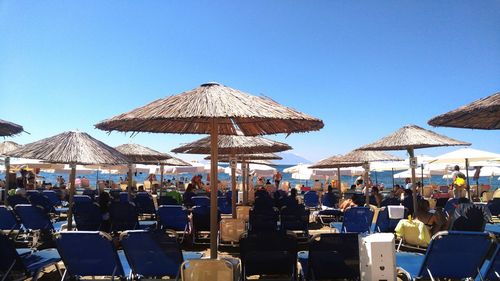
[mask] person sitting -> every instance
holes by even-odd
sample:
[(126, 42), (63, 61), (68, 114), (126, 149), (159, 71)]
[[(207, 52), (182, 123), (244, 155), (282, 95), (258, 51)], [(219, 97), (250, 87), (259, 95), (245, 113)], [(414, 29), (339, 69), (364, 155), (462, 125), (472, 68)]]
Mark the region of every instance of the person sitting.
[(186, 189), (182, 197), (183, 204), (188, 208), (190, 208), (194, 206), (194, 204), (192, 200), (192, 197), (196, 196), (196, 195), (195, 191), (194, 193), (195, 187), (194, 185), (190, 183)]
[(428, 201), (424, 199), (419, 199), (417, 202), (417, 206), (416, 219), (424, 223), (429, 230), (431, 236), (440, 231), (447, 229), (447, 222), (445, 216), (440, 212), (430, 213), (430, 205)]
[(324, 195), (323, 193), (322, 202), (322, 206), (323, 206), (327, 208), (335, 208), (338, 204), (339, 200), (337, 196), (335, 195), (333, 191), (333, 187), (330, 185), (329, 185), (326, 193)]
[(381, 206), (382, 197), (379, 192), (379, 190), (375, 185), (371, 190), (370, 200), (370, 204), (376, 206), (380, 208)]
[(401, 203), (404, 207), (408, 209), (410, 215), (413, 215), (414, 213), (413, 200), (412, 194), (413, 194), (411, 189), (405, 189), (403, 195), (404, 197)]
[(380, 204), (381, 207), (385, 207), (391, 205), (400, 205), (401, 203), (399, 195), (398, 197), (395, 196), (395, 192), (393, 191), (392, 190), (389, 194), (389, 196), (383, 199)]
[(87, 179), (84, 175), (81, 179), (81, 187), (86, 188), (90, 187), (90, 184), (89, 179)]
[(297, 190), (296, 188), (292, 188), (290, 191), (290, 195), (286, 197), (282, 198), (282, 199), (280, 202), (281, 207), (286, 206), (291, 208), (292, 207), (296, 207), (300, 204), (299, 203), (297, 199)]

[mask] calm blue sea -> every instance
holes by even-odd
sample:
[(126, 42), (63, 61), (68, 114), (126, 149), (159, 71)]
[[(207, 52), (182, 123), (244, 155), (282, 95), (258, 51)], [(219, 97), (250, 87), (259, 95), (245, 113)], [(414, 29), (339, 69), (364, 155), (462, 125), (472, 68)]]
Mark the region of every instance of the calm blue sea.
[[(371, 177), (374, 182), (382, 183), (387, 187), (392, 187), (392, 180), (391, 171), (386, 172), (372, 172)], [(96, 180), (112, 180), (116, 182), (119, 181), (120, 177), (125, 178), (125, 174), (121, 175), (112, 175), (96, 173), (97, 174), (87, 174), (82, 176), (89, 178), (91, 185), (95, 185)], [(50, 182), (55, 183), (56, 177), (60, 175), (64, 177), (67, 183), (70, 174), (63, 173), (63, 174), (41, 172), (40, 176), (44, 177), (46, 182)], [(500, 187), (500, 182), (497, 177), (492, 178), (486, 177), (481, 177), (479, 180), (479, 184), (489, 184), (496, 188)], [(298, 183), (308, 185), (312, 185), (312, 181), (298, 180), (292, 179), (290, 174), (283, 173), (283, 181), (289, 181), (293, 186)], [(432, 179), (424, 179), (424, 184), (432, 183), (440, 185), (446, 185), (447, 181), (440, 176), (432, 176)], [(178, 179), (182, 177), (189, 179), (194, 175), (188, 174), (184, 174), (182, 175), (165, 175), (165, 179), (171, 179), (173, 178)], [(353, 183), (355, 179), (349, 176), (342, 176), (342, 182), (347, 182), (349, 185)], [(148, 174), (137, 174), (136, 177), (137, 182), (142, 182), (147, 178)], [(218, 177), (222, 180), (230, 180), (230, 176), (222, 172)], [(293, 165), (279, 165), (274, 167), (280, 171), (291, 166)], [(395, 184), (404, 184), (404, 179), (395, 179)], [(206, 181), (206, 175), (203, 175), (203, 180)], [(418, 181), (421, 181), (418, 177), (418, 171), (417, 174)], [(222, 164), (219, 166), (228, 166), (223, 164)], [(476, 183), (471, 181), (471, 185)], [(2, 179), (5, 175), (1, 175)]]

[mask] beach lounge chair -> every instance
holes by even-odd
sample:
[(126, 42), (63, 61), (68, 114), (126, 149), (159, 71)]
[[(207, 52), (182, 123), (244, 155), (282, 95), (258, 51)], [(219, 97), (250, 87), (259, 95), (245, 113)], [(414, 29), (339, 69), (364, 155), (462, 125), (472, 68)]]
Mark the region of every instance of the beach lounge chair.
[[(201, 244), (208, 243), (210, 236), (210, 207), (206, 206), (195, 206), (192, 210), (192, 228), (193, 244)], [(220, 216), (220, 212), (218, 212), (218, 216), (217, 220), (219, 224), (221, 218)]]
[(74, 195), (73, 201), (74, 203), (81, 202), (89, 202), (89, 203), (93, 202), (93, 200), (90, 196), (86, 195)]
[(20, 229), (20, 225), (11, 207), (7, 206), (0, 206), (0, 232), (6, 234), (8, 237), (12, 233)]
[(246, 233), (240, 240), (240, 256), (242, 263), (242, 274), (243, 280), (247, 280), (247, 277), (253, 275), (261, 275), (284, 276), (289, 280), (295, 280), (297, 277), (297, 240), (295, 235), (289, 233), (279, 232)]
[(223, 196), (219, 196), (217, 200), (218, 200), (218, 208), (222, 215), (228, 215), (232, 214), (232, 206), (230, 202), (231, 201), (228, 201), (227, 197)]
[(111, 224), (111, 231), (119, 232), (128, 230), (141, 229), (151, 228), (155, 226), (156, 221), (139, 221), (137, 212), (135, 207), (132, 203), (128, 202), (124, 203), (120, 202), (112, 202), (109, 207), (110, 218)]
[(452, 216), (456, 207), (457, 207), (459, 203), (458, 202), (459, 200), (455, 198), (452, 198), (447, 201), (444, 207), (444, 211), (448, 216)]
[(45, 231), (43, 230), (52, 231), (60, 231), (64, 224), (66, 224), (66, 221), (52, 222), (49, 216), (41, 207), (33, 206), (30, 204), (20, 204), (15, 207), (15, 211), (19, 217), (23, 226), (30, 231)]
[(223, 246), (228, 245), (235, 246), (239, 245), (239, 241), (241, 237), (241, 235), (245, 233), (246, 229), (246, 222), (242, 219), (223, 218), (220, 222), (219, 235), (219, 245)]
[(285, 206), (281, 208), (280, 217), (280, 229), (283, 231), (292, 231), (296, 233), (299, 237), (309, 239), (309, 228), (308, 230), (309, 222), (310, 210), (305, 208), (304, 205), (298, 205), (294, 207), (289, 207)]
[(55, 236), (58, 251), (64, 263), (66, 269), (62, 281), (67, 277), (74, 278), (96, 276), (110, 276), (113, 281), (115, 277), (126, 277), (130, 272), (129, 266), (123, 251), (117, 251), (110, 235), (104, 232), (90, 231), (61, 231)]
[(246, 222), (249, 222), (250, 213), (251, 207), (249, 206), (236, 206), (236, 210), (237, 218), (242, 219)]
[(484, 262), (489, 251), (494, 244), (495, 238), (489, 234), (480, 232), (444, 231), (436, 234), (432, 239), (425, 254), (397, 252), (396, 257), (397, 266), (403, 269), (411, 281), (420, 278), (435, 280), (442, 278), (456, 279), (475, 278)]
[(193, 196), (191, 199), (195, 207), (196, 206), (210, 206), (210, 198), (207, 196)]
[(19, 204), (30, 204), (29, 200), (27, 198), (20, 195), (11, 195), (13, 196), (8, 196), (7, 201), (8, 205), (13, 208)]
[(381, 208), (378, 214), (376, 222), (374, 232), (394, 232), (395, 229), (400, 220), (405, 217), (405, 210), (403, 206), (395, 206), (389, 205)]
[(497, 245), (495, 251), (492, 256), (489, 260), (485, 262), (485, 270), (480, 272), (482, 273), (476, 278), (476, 280), (481, 281), (485, 280), (486, 281), (493, 281), (500, 280), (500, 245)]
[(142, 230), (124, 231), (120, 236), (120, 240), (128, 262), (131, 268), (133, 276), (138, 279), (141, 278), (154, 278), (159, 279), (165, 276), (172, 278), (178, 277), (179, 269), (184, 260), (191, 259), (201, 258), (203, 254), (199, 252), (187, 252), (183, 255), (176, 238), (168, 237), (163, 231), (153, 232)]
[(82, 195), (84, 195), (88, 196), (93, 200), (94, 200), (96, 195), (96, 191), (95, 190), (85, 189), (82, 191)]
[(249, 231), (254, 232), (269, 231), (273, 231), (277, 230), (277, 225), (279, 218), (279, 210), (273, 207), (261, 206), (255, 206), (250, 210), (249, 221)]
[(45, 190), (41, 193), (46, 196), (52, 204), (52, 205), (56, 207), (57, 206), (62, 206), (62, 203), (59, 196), (55, 191), (51, 190)]
[(307, 208), (316, 209), (318, 208), (319, 204), (319, 197), (316, 191), (309, 191), (305, 193), (303, 199), (304, 197), (304, 204)]
[(298, 255), (305, 276), (307, 280), (340, 279), (353, 279), (355, 280), (360, 278), (360, 263), (358, 233), (329, 233), (327, 234), (319, 234), (314, 236), (309, 240), (308, 247), (308, 251), (301, 251)]
[(157, 212), (159, 220), (159, 228), (163, 230), (173, 230), (178, 235), (179, 232), (182, 233), (181, 242), (189, 232), (189, 222), (188, 213), (187, 209), (179, 205), (168, 205), (166, 206), (160, 206)]
[(345, 211), (342, 223), (335, 222), (330, 225), (336, 228), (342, 233), (352, 232), (355, 233), (369, 233), (371, 229), (372, 222), (374, 213), (367, 207), (351, 207)]
[(235, 270), (233, 265), (230, 261), (222, 259), (206, 259), (202, 260), (189, 260), (184, 262), (181, 267), (181, 276), (183, 281), (236, 281), (235, 274)]
[(37, 191), (38, 192), (32, 192), (28, 197), (28, 199), (33, 206), (39, 206), (43, 208), (46, 213), (55, 213), (54, 205), (53, 204), (49, 198), (42, 193)]
[(487, 207), (490, 211), (493, 216), (499, 216), (500, 214), (500, 198), (494, 198), (494, 199), (487, 203)]
[(98, 204), (94, 202), (90, 202), (82, 201), (84, 202), (76, 201), (73, 208), (74, 212), (73, 213), (77, 229), (81, 231), (97, 231), (101, 230), (102, 222), (102, 216), (100, 208)]
[(137, 212), (140, 216), (144, 216), (147, 215), (152, 217), (153, 219), (156, 214), (156, 209), (154, 204), (153, 199), (147, 192), (138, 192), (135, 197), (134, 200)]
[(57, 266), (57, 264), (61, 259), (56, 249), (48, 249), (37, 251), (25, 251), (21, 254), (16, 250), (14, 242), (6, 235), (0, 234), (0, 281), (11, 280), (23, 280), (31, 277), (33, 281), (37, 280), (41, 271), (46, 268), (53, 265)]
[(418, 220), (411, 220), (401, 219), (395, 228), (395, 232), (398, 239), (398, 243), (397, 250), (399, 251), (402, 246), (410, 249), (413, 251), (423, 252), (427, 248), (429, 244), (431, 239), (431, 235), (429, 230), (424, 223)]

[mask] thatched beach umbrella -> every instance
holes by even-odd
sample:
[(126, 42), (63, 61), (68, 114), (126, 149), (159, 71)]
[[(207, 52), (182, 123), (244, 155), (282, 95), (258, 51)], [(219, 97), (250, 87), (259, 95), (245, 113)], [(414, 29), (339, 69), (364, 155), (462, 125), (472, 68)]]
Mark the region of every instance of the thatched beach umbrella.
[[(283, 159), (282, 157), (277, 154), (273, 153), (257, 153), (255, 154), (251, 154), (235, 155), (234, 157), (237, 159), (241, 160), (242, 158), (246, 159), (247, 162), (251, 162), (253, 160), (259, 160), (257, 161), (266, 160), (279, 160)], [(223, 155), (219, 155), (219, 162), (229, 162), (231, 158), (231, 155), (227, 155), (221, 154)], [(211, 160), (211, 156), (208, 156), (203, 159), (207, 160)], [(268, 162), (271, 163), (273, 162)]]
[(11, 152), (7, 153), (9, 156), (23, 158), (38, 159), (49, 163), (68, 164), (71, 166), (69, 203), (68, 220), (68, 229), (72, 229), (72, 208), (73, 198), (75, 191), (75, 187), (76, 165), (106, 164), (111, 165), (128, 163), (128, 159), (118, 151), (111, 147), (83, 132), (66, 132), (31, 143)]
[[(96, 125), (97, 128), (108, 131), (169, 133), (192, 134), (211, 134), (211, 148), (210, 152), (212, 157), (211, 170), (211, 190), (217, 190), (218, 135), (236, 135), (238, 130), (248, 136), (283, 133), (304, 132), (318, 130), (324, 126), (322, 121), (318, 119), (284, 106), (266, 97), (256, 97), (235, 89), (216, 83), (205, 83), (199, 87), (181, 94), (160, 99), (144, 106), (104, 121)], [(217, 258), (217, 192), (211, 192), (211, 258)]]
[(435, 126), (463, 128), (493, 130), (500, 130), (500, 92), (478, 100), (448, 112), (435, 117), (428, 121), (428, 125)]
[(413, 204), (415, 211), (417, 206), (416, 187), (415, 183), (416, 179), (415, 169), (417, 165), (417, 159), (415, 158), (414, 149), (447, 146), (454, 146), (471, 145), (468, 143), (453, 139), (443, 135), (438, 134), (432, 131), (424, 129), (415, 125), (406, 125), (393, 133), (373, 143), (364, 146), (358, 149), (365, 150), (407, 150), (410, 160), (410, 165), (412, 172), (412, 178)]
[[(164, 167), (167, 166), (174, 166), (185, 167), (192, 166), (191, 164), (179, 158), (169, 155), (171, 158), (159, 161), (155, 161), (150, 163), (160, 165), (160, 184), (162, 187), (164, 176)], [(142, 163), (145, 164), (149, 164), (147, 163)]]
[(0, 136), (11, 136), (19, 134), (23, 132), (24, 130), (22, 126), (11, 122), (0, 119)]
[[(3, 156), (12, 151), (21, 147), (22, 145), (16, 143), (11, 141), (5, 141), (1, 143), (0, 144), (0, 156)], [(4, 163), (5, 167), (5, 178), (6, 188), (5, 186), (4, 204), (7, 205), (7, 193), (9, 189), (10, 183), (9, 170), (10, 172), (10, 157), (6, 156), (5, 159)]]
[(131, 188), (133, 184), (133, 180), (132, 167), (133, 164), (142, 164), (159, 163), (160, 161), (172, 158), (169, 154), (159, 152), (150, 148), (141, 145), (135, 144), (123, 144), (114, 148), (121, 153), (129, 158), (128, 169), (128, 185), (127, 190), (129, 198), (131, 193)]
[[(342, 156), (335, 156), (322, 160), (317, 163), (309, 167), (312, 168), (337, 168), (338, 178), (340, 184), (340, 168), (347, 167), (353, 167), (362, 165), (365, 171), (363, 176), (365, 185), (367, 187), (369, 167), (370, 162), (381, 161), (402, 161), (404, 160), (397, 157), (383, 152), (375, 151), (370, 151), (354, 150)], [(365, 187), (366, 204), (369, 205), (369, 189)]]
[[(235, 161), (240, 160), (242, 164), (243, 176), (243, 203), (247, 205), (248, 199), (248, 179), (246, 163), (247, 158), (245, 154), (254, 155), (257, 153), (266, 153), (286, 151), (293, 148), (287, 144), (256, 136), (227, 135), (223, 135), (218, 138), (218, 149), (219, 153), (235, 160)], [(209, 154), (211, 149), (210, 137), (207, 137), (179, 147), (170, 151), (177, 153), (198, 154)], [(236, 218), (236, 203), (237, 197), (235, 168), (236, 169), (235, 163), (231, 163), (232, 200), (233, 214), (233, 218)], [(266, 156), (270, 157), (270, 155), (263, 155)]]

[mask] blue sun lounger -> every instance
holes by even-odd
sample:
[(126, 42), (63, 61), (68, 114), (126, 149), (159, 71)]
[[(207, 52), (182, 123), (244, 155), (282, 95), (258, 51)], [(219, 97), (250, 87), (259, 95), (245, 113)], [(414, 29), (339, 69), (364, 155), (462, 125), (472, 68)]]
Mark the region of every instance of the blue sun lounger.
[(8, 234), (12, 233), (12, 232), (20, 229), (20, 225), (17, 220), (17, 219), (14, 214), (12, 209), (9, 207), (4, 206), (0, 206), (0, 232), (8, 233)]
[[(37, 280), (41, 271), (43, 269), (52, 265), (56, 265), (61, 259), (56, 249), (47, 249), (39, 251), (33, 251), (25, 249), (18, 251), (15, 247), (14, 242), (4, 235), (0, 234), (0, 281), (9, 280), (13, 280), (13, 275), (20, 277), (20, 280), (31, 277), (33, 281)], [(22, 277), (18, 275), (22, 273)]]
[(66, 270), (62, 279), (63, 281), (67, 276), (71, 278), (93, 276), (110, 276), (113, 281), (115, 277), (127, 277), (130, 271), (130, 268), (126, 260), (125, 254), (121, 251), (117, 251), (112, 241), (112, 237), (103, 232), (93, 231), (61, 231), (56, 236), (56, 242), (58, 251), (64, 263)]
[(483, 264), (488, 253), (495, 241), (493, 236), (487, 233), (481, 232), (444, 231), (436, 234), (431, 241), (425, 255), (414, 253), (396, 252), (396, 258), (397, 266), (403, 269), (411, 280), (419, 278), (428, 278), (432, 279), (445, 278), (455, 279), (474, 278), (479, 273), (480, 269)]
[(331, 228), (336, 228), (342, 233), (350, 233), (348, 232), (357, 233), (369, 233), (372, 227), (372, 221), (374, 213), (367, 207), (351, 207), (345, 211), (342, 223), (335, 222), (331, 223)]
[(63, 225), (67, 221), (52, 222), (48, 214), (44, 212), (42, 208), (34, 206), (30, 204), (20, 204), (15, 207), (15, 211), (18, 215), (22, 223), (25, 228), (31, 231), (46, 231), (44, 230), (53, 231), (60, 231)]
[(182, 252), (176, 238), (167, 236), (163, 231), (154, 232), (150, 232), (143, 230), (124, 231), (119, 237), (129, 264), (132, 270), (132, 274), (137, 278), (160, 278), (166, 276), (171, 278), (175, 278), (179, 276), (179, 268), (184, 260), (193, 259), (199, 259), (204, 255), (199, 252)]

